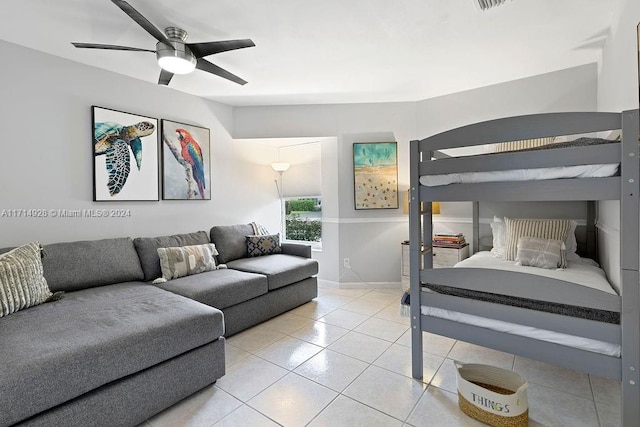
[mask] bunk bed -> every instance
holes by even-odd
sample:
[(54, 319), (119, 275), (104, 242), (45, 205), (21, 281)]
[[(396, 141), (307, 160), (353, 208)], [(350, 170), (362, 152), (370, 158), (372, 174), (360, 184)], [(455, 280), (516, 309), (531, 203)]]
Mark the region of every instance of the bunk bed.
[[(640, 184), (639, 151), (639, 110), (618, 113), (597, 112), (541, 114), (506, 118), (468, 125), (410, 143), (410, 309), (412, 335), (412, 373), (414, 378), (422, 378), (422, 331), (428, 332), (597, 375), (620, 380), (622, 385), (621, 418), (624, 426), (637, 425), (640, 415), (640, 297), (639, 264), (640, 228), (639, 202)], [(620, 289), (606, 290), (584, 286), (562, 276), (530, 274), (535, 267), (505, 270), (493, 265), (479, 267), (475, 262), (482, 254), (475, 254), (470, 265), (453, 268), (433, 268), (431, 202), (464, 201), (473, 202), (473, 251), (478, 252), (480, 244), (479, 202), (558, 201), (587, 201), (587, 256), (595, 258), (597, 249), (595, 223), (596, 201), (620, 200)], [(621, 139), (605, 144), (560, 146), (543, 150), (505, 152), (467, 157), (446, 157), (441, 150), (565, 135), (575, 135), (616, 130), (621, 130)], [(504, 180), (496, 172), (519, 170), (568, 169), (583, 165), (596, 169), (602, 164), (615, 166), (616, 173), (583, 177), (579, 174), (563, 178), (554, 175), (533, 180), (526, 173), (520, 181)], [(471, 178), (447, 185), (430, 184), (445, 174), (470, 174)], [(535, 334), (526, 336), (512, 330), (514, 324), (556, 336), (550, 340)], [(487, 182), (475, 182), (474, 177), (477, 173), (495, 176)], [(596, 316), (576, 316), (575, 310), (605, 314), (603, 318)], [(596, 344), (597, 348), (574, 344), (571, 338)], [(539, 306), (571, 307), (569, 311), (558, 309), (540, 311)], [(598, 348), (603, 343), (609, 347), (604, 350)], [(507, 328), (493, 327), (505, 323)]]

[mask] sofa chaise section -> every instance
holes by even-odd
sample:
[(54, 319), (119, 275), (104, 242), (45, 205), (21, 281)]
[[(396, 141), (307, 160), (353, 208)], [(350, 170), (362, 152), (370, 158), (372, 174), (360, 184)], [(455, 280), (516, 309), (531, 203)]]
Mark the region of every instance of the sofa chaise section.
[(45, 245), (44, 273), (52, 291), (66, 291), (62, 299), (23, 310), (0, 319), (0, 426), (18, 425), (92, 425), (98, 420), (100, 425), (135, 425), (211, 383), (224, 374), (224, 330), (223, 315), (219, 310), (142, 282), (143, 274), (132, 239), (124, 238)]

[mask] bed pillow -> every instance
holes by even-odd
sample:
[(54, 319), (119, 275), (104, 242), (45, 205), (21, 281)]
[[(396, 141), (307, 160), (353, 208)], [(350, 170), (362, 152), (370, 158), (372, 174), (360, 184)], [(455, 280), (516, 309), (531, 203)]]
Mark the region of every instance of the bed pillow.
[(247, 252), (249, 257), (253, 257), (283, 253), (279, 241), (279, 234), (274, 235), (250, 235), (246, 236), (247, 246)]
[(565, 239), (567, 261), (568, 260), (572, 261), (581, 258), (577, 254), (577, 242), (576, 238), (575, 233), (577, 226), (577, 222), (573, 220), (570, 220), (570, 226), (566, 240)]
[(211, 243), (207, 244), (176, 247), (158, 248), (157, 251), (159, 257), (162, 274), (162, 278), (154, 280), (154, 283), (160, 283), (177, 278), (200, 273), (217, 269), (215, 257), (218, 253), (214, 244)]
[(0, 255), (0, 318), (23, 309), (41, 304), (53, 296), (43, 275), (43, 268), (41, 258), (41, 248), (38, 242), (32, 242)]
[(492, 230), (493, 241), (491, 253), (497, 258), (504, 258), (505, 246), (506, 239), (505, 232), (505, 225), (502, 218), (495, 216), (492, 223), (491, 221), (490, 225)]
[(544, 239), (549, 239), (565, 241), (571, 226), (571, 220), (565, 219), (512, 219), (505, 216), (506, 241), (504, 259), (514, 261), (516, 257), (518, 240), (522, 237), (534, 237)]
[(548, 269), (566, 268), (566, 259), (564, 255), (565, 249), (564, 241), (552, 239), (544, 239), (532, 237), (522, 237), (518, 239), (516, 261), (517, 265), (529, 266)]

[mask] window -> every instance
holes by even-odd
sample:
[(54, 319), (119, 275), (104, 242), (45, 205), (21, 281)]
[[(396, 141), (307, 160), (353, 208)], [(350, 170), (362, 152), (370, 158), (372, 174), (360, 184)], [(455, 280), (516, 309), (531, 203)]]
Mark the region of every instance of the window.
[(312, 243), (312, 248), (321, 248), (322, 222), (322, 208), (321, 197), (317, 196), (312, 196), (308, 197), (293, 197), (285, 198), (284, 202), (285, 214), (284, 240), (306, 242)]

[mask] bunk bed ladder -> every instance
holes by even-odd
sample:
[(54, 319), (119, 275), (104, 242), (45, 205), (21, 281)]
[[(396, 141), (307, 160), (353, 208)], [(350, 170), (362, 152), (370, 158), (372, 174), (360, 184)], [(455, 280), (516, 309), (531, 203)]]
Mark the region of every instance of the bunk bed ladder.
[(640, 181), (639, 150), (640, 122), (638, 110), (622, 112), (622, 141), (620, 223), (620, 242), (622, 302), (621, 322), (622, 332), (622, 373), (621, 420), (623, 426), (636, 426), (640, 417), (640, 280), (639, 271), (640, 227), (639, 220), (640, 208), (639, 203)]
[[(420, 266), (432, 267), (432, 256), (424, 257), (423, 241), (431, 243), (432, 224), (429, 209), (429, 218), (425, 218), (421, 243), (416, 237), (421, 229), (422, 215), (421, 203), (419, 203), (419, 188), (416, 184), (419, 180), (419, 161), (420, 157), (419, 146), (419, 141), (413, 139), (410, 143), (410, 180), (411, 186), (409, 190), (410, 201), (409, 206), (410, 252), (410, 319), (412, 343), (412, 348), (423, 349), (420, 298)], [(423, 379), (423, 362), (422, 351), (412, 351), (412, 376), (416, 379)], [(424, 239), (428, 236), (428, 240)]]

